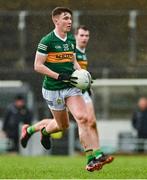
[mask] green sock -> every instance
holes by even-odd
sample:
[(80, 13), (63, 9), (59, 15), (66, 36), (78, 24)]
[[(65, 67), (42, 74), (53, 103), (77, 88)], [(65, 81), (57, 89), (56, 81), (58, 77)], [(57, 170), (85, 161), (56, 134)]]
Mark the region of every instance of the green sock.
[(88, 163), (94, 158), (93, 151), (92, 149), (88, 149), (90, 150), (85, 150), (87, 160), (87, 164)]
[(45, 126), (42, 130), (42, 134), (44, 135), (48, 135), (50, 134), (46, 131)]
[(93, 152), (94, 157), (96, 157), (96, 158), (100, 157), (103, 152), (99, 149), (95, 150)]
[(29, 126), (27, 129), (28, 134), (33, 135), (31, 134), (35, 133), (35, 127), (33, 126)]

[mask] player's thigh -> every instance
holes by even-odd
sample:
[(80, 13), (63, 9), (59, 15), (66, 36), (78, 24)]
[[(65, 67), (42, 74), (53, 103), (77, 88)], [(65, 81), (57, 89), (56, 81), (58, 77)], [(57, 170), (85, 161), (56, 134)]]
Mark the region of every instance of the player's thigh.
[(69, 127), (69, 118), (67, 110), (66, 109), (64, 110), (59, 111), (53, 110), (51, 110), (53, 116), (55, 120), (60, 128), (65, 129)]
[(78, 95), (76, 96), (71, 96), (67, 98), (66, 99), (66, 104), (71, 113), (77, 121), (85, 121), (87, 120), (87, 116), (86, 105), (82, 96)]

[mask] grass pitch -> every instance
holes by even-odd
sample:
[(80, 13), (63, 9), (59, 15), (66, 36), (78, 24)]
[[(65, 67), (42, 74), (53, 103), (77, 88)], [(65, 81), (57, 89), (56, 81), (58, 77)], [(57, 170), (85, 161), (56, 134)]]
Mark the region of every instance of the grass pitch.
[(85, 170), (85, 161), (86, 163), (85, 157), (81, 156), (70, 157), (66, 156), (51, 156), (31, 157), (27, 157), (7, 155), (0, 155), (0, 179), (37, 179), (104, 179), (102, 178), (109, 179), (147, 179), (147, 156), (115, 156), (115, 160), (110, 164), (104, 166), (102, 170), (99, 171), (89, 172)]

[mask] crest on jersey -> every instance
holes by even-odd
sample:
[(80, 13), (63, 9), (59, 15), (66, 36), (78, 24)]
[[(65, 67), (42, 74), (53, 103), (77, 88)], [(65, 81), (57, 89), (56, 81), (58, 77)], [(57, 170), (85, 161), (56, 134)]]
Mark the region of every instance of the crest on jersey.
[(69, 49), (69, 48), (68, 44), (63, 44), (64, 51), (68, 51)]

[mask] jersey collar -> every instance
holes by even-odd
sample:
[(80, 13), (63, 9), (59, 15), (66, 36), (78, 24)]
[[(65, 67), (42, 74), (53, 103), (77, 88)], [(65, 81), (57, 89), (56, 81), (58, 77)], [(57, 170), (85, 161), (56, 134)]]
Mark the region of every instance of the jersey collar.
[(53, 31), (56, 37), (65, 42), (67, 39), (67, 34), (65, 38), (61, 38), (57, 33), (55, 30), (55, 28)]
[(76, 49), (78, 49), (80, 52), (85, 53), (85, 49), (86, 51), (85, 47), (84, 49), (81, 49), (81, 48), (77, 46)]

